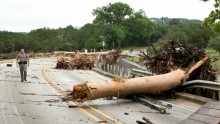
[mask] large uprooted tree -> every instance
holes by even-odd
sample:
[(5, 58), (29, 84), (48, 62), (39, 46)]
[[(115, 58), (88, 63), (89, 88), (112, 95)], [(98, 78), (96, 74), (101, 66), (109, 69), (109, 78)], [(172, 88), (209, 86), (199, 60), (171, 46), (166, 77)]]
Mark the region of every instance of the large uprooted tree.
[(93, 83), (87, 82), (73, 86), (73, 92), (66, 94), (73, 99), (81, 102), (89, 100), (93, 100), (99, 98), (116, 96), (117, 97), (121, 97), (135, 94), (154, 93), (158, 93), (166, 91), (173, 89), (177, 87), (182, 83), (187, 80), (199, 79), (214, 80), (216, 79), (215, 75), (216, 71), (211, 68), (209, 56), (205, 54), (204, 50), (197, 48), (178, 44), (177, 42), (172, 41), (162, 47), (160, 51), (157, 51), (157, 54), (155, 56), (151, 57), (146, 54), (142, 52), (141, 58), (142, 62), (144, 62), (146, 66), (150, 66), (151, 69), (157, 71), (159, 75), (142, 77), (127, 79), (115, 80), (99, 83)]

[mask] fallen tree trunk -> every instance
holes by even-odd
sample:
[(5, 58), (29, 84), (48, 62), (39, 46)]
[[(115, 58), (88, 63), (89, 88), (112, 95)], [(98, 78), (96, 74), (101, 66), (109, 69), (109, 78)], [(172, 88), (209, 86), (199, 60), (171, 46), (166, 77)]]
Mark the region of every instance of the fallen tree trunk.
[(191, 73), (205, 63), (208, 59), (207, 55), (206, 57), (205, 57), (201, 60), (196, 63), (196, 64), (186, 71), (179, 69), (172, 71), (168, 73), (154, 76), (141, 77), (137, 78), (121, 80), (114, 80), (106, 82), (100, 83), (90, 83), (88, 82), (81, 84), (73, 86), (73, 91), (67, 95), (76, 100), (79, 102), (83, 102), (89, 100), (93, 100), (99, 98), (117, 96), (115, 97), (127, 96), (133, 94), (155, 93), (160, 92), (167, 91), (177, 87), (178, 86), (185, 80), (189, 78)]

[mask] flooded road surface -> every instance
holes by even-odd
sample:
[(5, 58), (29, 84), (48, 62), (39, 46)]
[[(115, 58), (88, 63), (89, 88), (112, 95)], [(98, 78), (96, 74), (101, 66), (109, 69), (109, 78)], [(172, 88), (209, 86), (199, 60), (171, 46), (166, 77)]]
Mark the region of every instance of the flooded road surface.
[(63, 94), (72, 89), (73, 85), (87, 81), (92, 82), (103, 82), (111, 79), (95, 72), (91, 70), (60, 70), (54, 69), (56, 64), (56, 59), (31, 59), (30, 67), (28, 69), (28, 76), (26, 82), (21, 82), (20, 79), (19, 68), (17, 68), (14, 61), (11, 63), (13, 67), (7, 67), (6, 64), (11, 62), (1, 63), (0, 66), (0, 124), (95, 124), (99, 123), (118, 124), (135, 124), (137, 120), (142, 120), (143, 116), (156, 124), (177, 124), (191, 115), (197, 108), (193, 109), (177, 106), (173, 106), (173, 108), (167, 110), (167, 114), (159, 114), (157, 111), (139, 103), (134, 102), (129, 99), (119, 99), (117, 104), (117, 98), (109, 100), (105, 99), (105, 98), (87, 102), (88, 103), (77, 103), (73, 101), (62, 101)]

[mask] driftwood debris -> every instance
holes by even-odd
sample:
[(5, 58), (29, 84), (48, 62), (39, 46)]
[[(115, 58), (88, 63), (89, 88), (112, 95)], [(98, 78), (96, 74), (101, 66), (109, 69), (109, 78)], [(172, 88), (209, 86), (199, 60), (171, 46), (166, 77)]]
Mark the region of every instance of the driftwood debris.
[(82, 102), (99, 98), (108, 97), (122, 97), (130, 95), (138, 94), (153, 93), (158, 93), (167, 91), (173, 89), (177, 87), (182, 83), (187, 80), (191, 80), (197, 78), (202, 79), (206, 78), (214, 80), (215, 76), (213, 72), (210, 68), (209, 62), (210, 58), (203, 52), (199, 50), (194, 51), (195, 49), (190, 48), (187, 46), (177, 45), (173, 42), (169, 42), (168, 46), (165, 45), (161, 52), (156, 52), (158, 53), (155, 57), (151, 57), (143, 53), (144, 54), (141, 59), (145, 62), (146, 66), (154, 67), (159, 73), (159, 75), (142, 77), (127, 79), (114, 80), (100, 83), (93, 83), (87, 82), (73, 86), (72, 92), (67, 94), (70, 98), (79, 101), (77, 102)]
[(146, 122), (144, 122), (137, 120), (137, 122), (136, 120), (137, 124), (154, 124), (154, 123), (150, 121), (150, 120), (145, 117), (141, 118), (144, 119), (142, 120)]
[(57, 62), (56, 69), (75, 69), (73, 68), (82, 69), (89, 69), (91, 70), (94, 66), (95, 68), (95, 60), (87, 55), (85, 55), (75, 54), (75, 56), (71, 58), (72, 57), (60, 57)]
[[(198, 61), (205, 57), (206, 55), (205, 50), (201, 48), (184, 45), (179, 44), (175, 41), (171, 41), (167, 43), (158, 51), (155, 50), (156, 55), (154, 56), (150, 56), (144, 53), (145, 52), (140, 52), (140, 61), (144, 64), (150, 69), (158, 74), (163, 74), (168, 73), (179, 68), (186, 71)], [(217, 71), (212, 69), (211, 63), (211, 59), (208, 59), (206, 63), (200, 66), (198, 69), (193, 72), (188, 80), (196, 80), (194, 79), (202, 80), (206, 80), (215, 81), (216, 79), (216, 75)]]
[(84, 53), (72, 52), (65, 52), (63, 51), (59, 52), (55, 52), (60, 55), (61, 54), (66, 55), (71, 57), (63, 57), (63, 56), (58, 59), (57, 62), (56, 68), (59, 69), (75, 69), (73, 68), (82, 69), (93, 69), (91, 68), (95, 67), (95, 62), (97, 61), (101, 61), (105, 63), (115, 63), (116, 61), (119, 57), (120, 56), (118, 51), (112, 50), (114, 51), (97, 52)]

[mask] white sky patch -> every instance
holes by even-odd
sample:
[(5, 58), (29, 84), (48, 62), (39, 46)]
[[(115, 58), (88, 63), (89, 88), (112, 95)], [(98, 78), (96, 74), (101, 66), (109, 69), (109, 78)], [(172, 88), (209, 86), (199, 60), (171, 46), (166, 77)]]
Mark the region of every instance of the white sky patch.
[(199, 0), (0, 0), (0, 30), (2, 31), (4, 30), (18, 32), (28, 32), (32, 30), (45, 27), (54, 28), (65, 27), (69, 25), (76, 27), (80, 27), (88, 23), (92, 23), (95, 17), (92, 14), (92, 10), (96, 8), (108, 5), (108, 3), (121, 2), (129, 4), (131, 8), (137, 11), (141, 9), (145, 11), (148, 18), (155, 17), (162, 18), (160, 17), (179, 18), (198, 19), (202, 20), (209, 15), (210, 11), (215, 8), (213, 6), (214, 0), (205, 3)]

